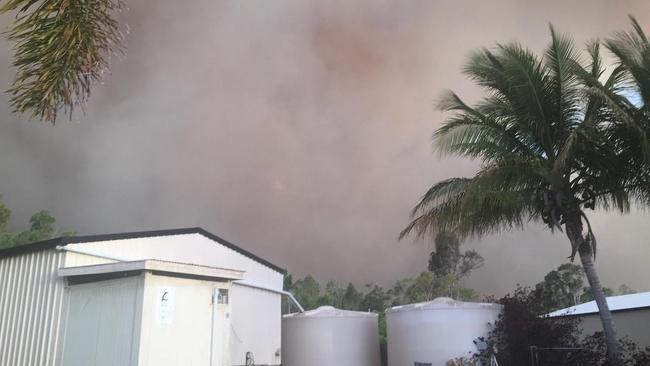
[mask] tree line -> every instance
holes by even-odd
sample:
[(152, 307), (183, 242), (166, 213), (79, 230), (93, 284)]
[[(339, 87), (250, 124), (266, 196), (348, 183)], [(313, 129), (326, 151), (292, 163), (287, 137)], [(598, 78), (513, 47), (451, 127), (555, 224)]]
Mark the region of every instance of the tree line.
[[(291, 292), (301, 304), (306, 311), (327, 305), (346, 310), (382, 312), (389, 307), (413, 303), (430, 301), (438, 297), (449, 297), (462, 301), (478, 301), (481, 297), (476, 290), (463, 285), (463, 280), (469, 277), (473, 271), (483, 266), (485, 262), (484, 258), (474, 250), (460, 251), (461, 243), (458, 237), (450, 233), (439, 233), (435, 238), (435, 250), (430, 253), (427, 269), (412, 278), (399, 279), (392, 286), (385, 288), (373, 283), (365, 284), (362, 288), (358, 288), (351, 282), (346, 284), (336, 280), (328, 280), (323, 287), (311, 274), (297, 280), (290, 274), (285, 275), (284, 286), (285, 290)], [(536, 309), (545, 313), (594, 300), (591, 288), (587, 286), (585, 272), (581, 266), (570, 263), (565, 263), (546, 274), (542, 280), (531, 288), (537, 299)], [(607, 296), (630, 294), (636, 292), (627, 285), (621, 284), (616, 291), (608, 287), (602, 287)], [(289, 302), (285, 302), (283, 309), (285, 313), (295, 311)]]
[[(555, 270), (550, 271), (541, 282), (537, 283), (532, 290), (541, 312), (548, 313), (552, 311), (569, 307), (594, 300), (594, 296), (590, 287), (586, 285), (586, 278), (584, 270), (581, 266), (570, 263), (566, 263), (561, 265)], [(606, 296), (624, 295), (628, 294), (637, 293), (631, 287), (625, 284), (621, 284), (616, 290), (609, 287), (603, 287), (603, 291)]]
[(58, 236), (71, 236), (77, 234), (74, 232), (59, 232), (56, 225), (56, 219), (47, 211), (43, 210), (36, 213), (31, 216), (29, 222), (29, 228), (16, 232), (11, 229), (11, 220), (12, 212), (4, 203), (0, 202), (0, 250), (11, 247), (49, 239)]
[[(468, 277), (474, 270), (484, 265), (484, 258), (474, 250), (460, 252), (461, 243), (457, 237), (448, 233), (439, 233), (435, 239), (435, 249), (430, 255), (427, 269), (413, 278), (400, 279), (387, 289), (373, 283), (366, 284), (363, 288), (359, 289), (352, 283), (344, 284), (335, 280), (327, 281), (325, 285), (321, 286), (312, 275), (306, 275), (303, 279), (294, 280), (293, 276), (289, 274), (285, 276), (285, 290), (290, 291), (307, 311), (322, 305), (328, 305), (347, 310), (383, 312), (388, 307), (411, 303), (429, 301), (439, 297), (452, 297), (459, 300), (472, 301), (478, 300), (479, 294), (473, 289), (463, 286), (463, 280)], [(285, 310), (290, 305), (286, 303)]]

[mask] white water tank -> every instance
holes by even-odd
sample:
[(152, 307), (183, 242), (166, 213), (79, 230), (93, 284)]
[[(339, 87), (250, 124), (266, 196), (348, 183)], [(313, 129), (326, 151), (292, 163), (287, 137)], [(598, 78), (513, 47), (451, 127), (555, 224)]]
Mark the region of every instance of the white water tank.
[(380, 366), (380, 356), (378, 334), (378, 316), (374, 313), (360, 312), (340, 310), (330, 306), (322, 306), (317, 309), (301, 313), (290, 314), (283, 316), (282, 325), (282, 366)]
[(388, 366), (412, 366), (417, 365), (444, 366), (449, 360), (460, 357), (469, 357), (477, 351), (476, 346), (473, 341), (480, 337), (486, 336), (502, 310), (502, 305), (487, 303), (475, 303), (456, 301), (450, 298), (438, 298), (432, 301), (393, 307), (386, 310)]

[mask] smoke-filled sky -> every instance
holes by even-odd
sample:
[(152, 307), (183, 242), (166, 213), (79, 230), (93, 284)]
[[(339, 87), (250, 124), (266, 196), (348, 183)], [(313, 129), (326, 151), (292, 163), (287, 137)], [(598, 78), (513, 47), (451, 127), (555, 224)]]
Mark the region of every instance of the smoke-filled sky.
[[(130, 9), (121, 20), (130, 27), (127, 57), (112, 60), (112, 73), (96, 88), (86, 111), (69, 122), (61, 119), (55, 127), (10, 114), (6, 95), (0, 96), (0, 191), (14, 212), (17, 228), (26, 225), (30, 214), (43, 208), (52, 211), (63, 229), (89, 234), (194, 226), (201, 226), (298, 274), (314, 273), (315, 278), (387, 285), (425, 269), (431, 246), (429, 242), (396, 241), (399, 231), (407, 224), (409, 210), (428, 186), (441, 179), (472, 174), (478, 163), (435, 155), (429, 136), (445, 117), (432, 106), (443, 90), (450, 88), (472, 101), (481, 93), (458, 72), (471, 49), (517, 39), (539, 52), (548, 42), (548, 22), (575, 36), (577, 44), (627, 27), (630, 12), (650, 31), (650, 2), (642, 0), (523, 1), (519, 0), (481, 1), (302, 1), (128, 0)], [(466, 283), (484, 294), (508, 292), (517, 283), (532, 284), (566, 260), (570, 247), (562, 234), (552, 234), (533, 224), (526, 231), (500, 234), (464, 244), (483, 253), (487, 264)], [(648, 212), (625, 216), (597, 214), (591, 219), (599, 239), (600, 255), (597, 262), (605, 286), (616, 287), (623, 282), (638, 290), (650, 290)], [(0, 45), (0, 85), (8, 87), (13, 77), (11, 47), (5, 40)]]

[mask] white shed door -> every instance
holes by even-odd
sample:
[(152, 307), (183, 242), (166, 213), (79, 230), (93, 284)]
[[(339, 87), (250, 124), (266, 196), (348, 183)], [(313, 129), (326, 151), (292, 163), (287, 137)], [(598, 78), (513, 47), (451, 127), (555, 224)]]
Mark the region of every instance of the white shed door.
[(135, 341), (133, 343), (139, 276), (70, 286), (69, 303), (62, 359), (62, 366), (126, 366), (132, 365), (132, 354)]

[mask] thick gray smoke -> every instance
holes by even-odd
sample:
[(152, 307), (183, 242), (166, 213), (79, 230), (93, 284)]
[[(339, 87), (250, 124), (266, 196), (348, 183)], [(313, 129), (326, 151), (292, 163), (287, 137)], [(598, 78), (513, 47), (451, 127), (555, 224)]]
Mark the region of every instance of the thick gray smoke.
[[(438, 158), (431, 150), (430, 135), (444, 117), (432, 107), (442, 90), (450, 87), (471, 100), (480, 94), (458, 71), (470, 49), (516, 39), (540, 51), (548, 39), (548, 21), (580, 42), (627, 27), (627, 13), (633, 13), (650, 31), (650, 3), (646, 1), (384, 1), (214, 1), (131, 0), (123, 20), (130, 25), (128, 57), (113, 60), (113, 72), (97, 87), (85, 114), (53, 127), (29, 121), (9, 113), (6, 94), (0, 97), (3, 121), (0, 125), (0, 193), (22, 223), (37, 209), (51, 209), (63, 228), (89, 234), (200, 225), (301, 275), (312, 273), (321, 280), (332, 278), (361, 284), (371, 282), (387, 284), (425, 269), (430, 244), (396, 241), (398, 232), (407, 222), (409, 210), (430, 183), (450, 177), (471, 174), (478, 166), (473, 162)], [(486, 265), (468, 281), (483, 293), (504, 293), (518, 283), (530, 284), (567, 259), (569, 245), (560, 234), (554, 236), (538, 226), (523, 232), (507, 233), (470, 244), (486, 256)], [(637, 289), (648, 289), (648, 215), (596, 215), (593, 220), (601, 249), (598, 264), (605, 285), (625, 283)], [(0, 85), (8, 86), (12, 77), (10, 45), (4, 42), (0, 49)]]

